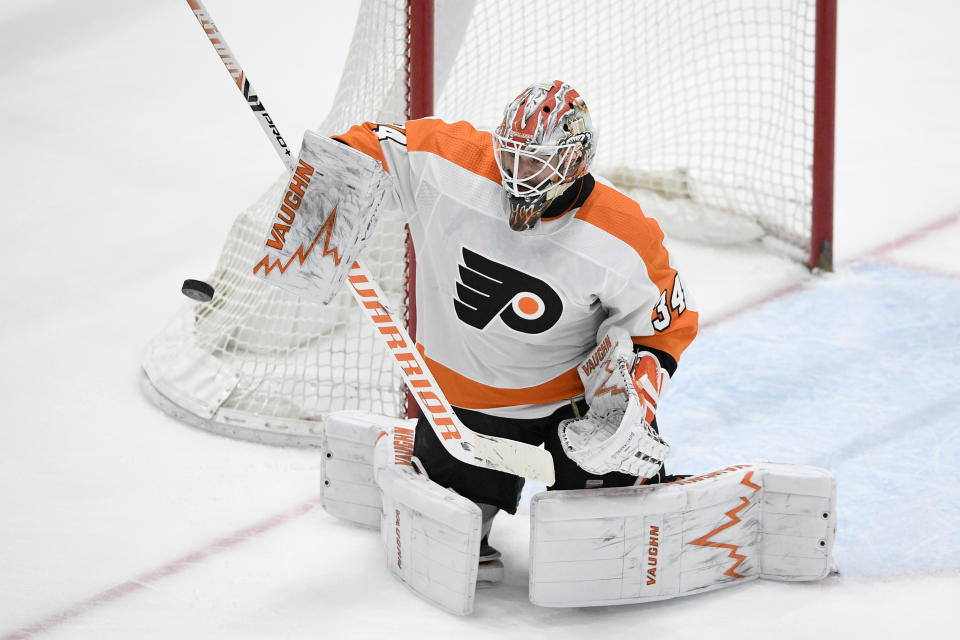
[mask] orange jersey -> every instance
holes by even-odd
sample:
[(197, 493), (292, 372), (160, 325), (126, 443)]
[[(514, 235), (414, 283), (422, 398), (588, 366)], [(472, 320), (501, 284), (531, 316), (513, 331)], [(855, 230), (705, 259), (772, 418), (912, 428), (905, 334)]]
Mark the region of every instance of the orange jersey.
[(698, 313), (663, 242), (664, 236), (655, 220), (645, 217), (638, 203), (608, 185), (597, 182), (580, 206), (555, 217), (545, 218), (533, 229), (518, 233), (508, 227), (508, 205), (495, 160), (491, 135), (463, 122), (449, 124), (435, 118), (409, 121), (404, 126), (364, 123), (335, 138), (380, 160), (395, 180), (392, 207), (409, 225), (417, 258), (417, 344), (452, 405), (503, 416), (527, 418), (547, 416), (562, 404), (584, 393), (576, 368), (612, 326), (624, 328), (637, 344), (661, 351), (677, 361), (697, 333)]

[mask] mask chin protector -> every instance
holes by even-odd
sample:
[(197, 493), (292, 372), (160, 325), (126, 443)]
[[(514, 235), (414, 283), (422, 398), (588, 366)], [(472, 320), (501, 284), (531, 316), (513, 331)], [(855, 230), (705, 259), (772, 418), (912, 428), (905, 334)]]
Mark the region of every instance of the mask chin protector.
[(526, 231), (536, 226), (543, 214), (549, 207), (553, 200), (567, 190), (573, 183), (569, 182), (559, 185), (544, 193), (524, 197), (520, 196), (508, 195), (509, 209), (509, 224), (511, 229), (515, 231)]

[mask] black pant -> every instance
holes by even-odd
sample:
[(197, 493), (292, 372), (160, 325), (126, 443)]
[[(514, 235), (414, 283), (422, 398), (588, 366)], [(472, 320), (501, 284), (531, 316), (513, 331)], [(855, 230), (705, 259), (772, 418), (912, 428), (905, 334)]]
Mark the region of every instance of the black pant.
[[(566, 455), (560, 443), (557, 428), (562, 420), (574, 417), (573, 404), (568, 404), (547, 417), (535, 419), (502, 418), (467, 409), (453, 408), (463, 424), (476, 432), (523, 442), (534, 445), (543, 445), (553, 456), (556, 480), (549, 490), (628, 486), (636, 483), (637, 477), (616, 472), (603, 475), (595, 475), (583, 470)], [(416, 428), (414, 455), (419, 458), (431, 480), (475, 502), (494, 505), (511, 514), (516, 512), (525, 478), (460, 462), (446, 451), (427, 420), (420, 414)], [(664, 474), (662, 467), (657, 475), (649, 479), (646, 483), (658, 483)], [(577, 403), (578, 415), (583, 415), (588, 408), (582, 400)]]

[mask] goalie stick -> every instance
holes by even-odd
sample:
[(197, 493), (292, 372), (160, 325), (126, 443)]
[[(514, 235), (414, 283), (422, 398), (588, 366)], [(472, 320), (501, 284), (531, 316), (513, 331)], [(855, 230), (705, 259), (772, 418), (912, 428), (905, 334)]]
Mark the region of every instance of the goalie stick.
[[(401, 323), (395, 317), (373, 276), (359, 261), (354, 261), (347, 280), (352, 294), (373, 324), (384, 346), (395, 358), (405, 383), (445, 449), (456, 458), (468, 464), (536, 479), (548, 486), (554, 484), (554, 469), (552, 455), (544, 449), (521, 442), (484, 435), (472, 431), (459, 420), (432, 375), (423, 357)], [(293, 172), (295, 163), (289, 148), (259, 98), (248, 78), (200, 0), (186, 0), (192, 11), (239, 89), (258, 118), (261, 126), (287, 170)]]

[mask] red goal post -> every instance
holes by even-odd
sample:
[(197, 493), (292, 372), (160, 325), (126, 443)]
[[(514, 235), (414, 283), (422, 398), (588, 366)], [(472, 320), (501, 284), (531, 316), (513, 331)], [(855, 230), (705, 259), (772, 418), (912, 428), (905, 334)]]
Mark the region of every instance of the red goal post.
[[(672, 237), (706, 243), (762, 242), (815, 268), (832, 267), (833, 136), (836, 0), (599, 0), (587, 3), (576, 0), (365, 0), (361, 5), (348, 57), (332, 108), (316, 131), (330, 135), (364, 120), (390, 122), (429, 115), (495, 127), (504, 105), (531, 81), (563, 79), (577, 87), (589, 105), (600, 136), (594, 170), (640, 202)], [(302, 301), (251, 276), (260, 243), (284, 184), (283, 177), (236, 218), (211, 278), (217, 294), (210, 303), (188, 303), (144, 349), (142, 388), (168, 413), (192, 424), (227, 435), (277, 444), (316, 445), (324, 415), (338, 409), (358, 409), (397, 416), (407, 412), (402, 381), (346, 291), (327, 307)], [(365, 252), (365, 262), (397, 309), (414, 309), (415, 260), (403, 229), (386, 222)], [(408, 314), (409, 332), (415, 335), (416, 316)]]

